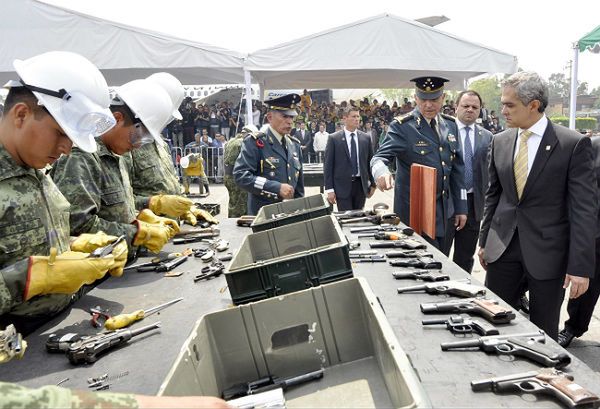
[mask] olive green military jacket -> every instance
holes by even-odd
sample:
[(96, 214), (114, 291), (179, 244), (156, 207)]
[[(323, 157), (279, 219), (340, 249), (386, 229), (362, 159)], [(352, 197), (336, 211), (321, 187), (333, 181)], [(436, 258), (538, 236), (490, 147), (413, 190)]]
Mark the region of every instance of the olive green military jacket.
[(0, 315), (8, 312), (18, 315), (44, 315), (59, 312), (69, 304), (71, 296), (55, 294), (35, 297), (26, 302), (22, 302), (28, 278), (29, 256), (35, 255), (48, 256), (51, 247), (56, 247), (59, 253), (69, 250), (69, 204), (50, 178), (42, 171), (18, 165), (4, 147), (0, 144)]
[(54, 386), (48, 386), (37, 389), (31, 389), (16, 384), (0, 382), (0, 409), (19, 409), (34, 408), (43, 409), (66, 408), (79, 409), (90, 408), (103, 409), (126, 408), (138, 408), (138, 404), (134, 395), (117, 393), (99, 393), (71, 390)]
[(136, 218), (137, 212), (135, 206), (129, 175), (122, 157), (111, 152), (100, 139), (97, 139), (98, 149), (95, 153), (87, 153), (77, 148), (73, 149), (71, 155), (62, 157), (56, 162), (51, 174), (57, 186), (71, 204), (70, 215), (70, 232), (74, 237), (84, 233), (94, 233), (101, 231), (114, 236), (126, 235), (131, 250), (133, 240), (137, 232), (137, 227), (131, 224)]
[(124, 155), (123, 158), (126, 162), (135, 199), (136, 209), (141, 209), (147, 206), (149, 197), (159, 194), (178, 195), (182, 194), (182, 188), (175, 170), (171, 156), (168, 150), (168, 145), (160, 146), (155, 142), (154, 143), (146, 144)]

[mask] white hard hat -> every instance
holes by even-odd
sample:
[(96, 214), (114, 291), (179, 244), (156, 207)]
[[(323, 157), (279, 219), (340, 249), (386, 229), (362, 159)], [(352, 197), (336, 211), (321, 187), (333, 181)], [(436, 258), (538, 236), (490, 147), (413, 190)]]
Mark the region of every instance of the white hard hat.
[(179, 110), (179, 108), (185, 96), (185, 91), (183, 86), (179, 80), (176, 77), (169, 73), (164, 72), (161, 72), (150, 75), (147, 79), (161, 85), (169, 95), (171, 99), (173, 107), (172, 113), (172, 117), (165, 126), (172, 121), (172, 119), (182, 120), (183, 118)]
[(105, 79), (96, 66), (84, 57), (76, 53), (60, 51), (52, 51), (23, 60), (16, 60), (12, 63), (21, 81), (11, 81), (7, 87), (24, 86), (32, 91), (40, 105), (44, 106), (75, 145), (87, 152), (96, 152), (96, 143), (94, 138), (101, 135), (113, 127), (116, 122), (109, 108), (110, 102), (109, 90)]
[(133, 113), (142, 123), (154, 138), (157, 143), (163, 143), (161, 132), (171, 116), (172, 110), (172, 103), (168, 93), (162, 87), (156, 83), (145, 79), (139, 79), (127, 83), (118, 88), (116, 93), (118, 98), (127, 105)]
[(190, 161), (189, 155), (187, 156), (185, 156), (180, 159), (180, 163), (181, 167), (185, 169), (188, 168)]

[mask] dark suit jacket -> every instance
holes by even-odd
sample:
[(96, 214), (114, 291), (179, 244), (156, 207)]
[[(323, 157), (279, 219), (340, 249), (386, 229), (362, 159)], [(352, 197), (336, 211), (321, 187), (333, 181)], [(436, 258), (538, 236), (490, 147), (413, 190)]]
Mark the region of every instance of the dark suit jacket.
[[(591, 140), (592, 148), (594, 152), (594, 167), (596, 176), (597, 188), (598, 197), (596, 202), (600, 204), (600, 137), (592, 137)], [(600, 237), (600, 206), (599, 207), (599, 211), (597, 219), (596, 232), (596, 238)]]
[(300, 129), (296, 129), (294, 136), (301, 142), (301, 147), (304, 146), (307, 148), (301, 150), (304, 158), (306, 156), (305, 155), (309, 153), (313, 153), (313, 136), (311, 132), (307, 129), (304, 130), (304, 136), (302, 136), (302, 132)]
[[(343, 198), (347, 198), (351, 196), (352, 180), (351, 182), (352, 171), (351, 161), (345, 134), (343, 130), (329, 135), (325, 151), (324, 166), (324, 173), (325, 189), (334, 189), (336, 196)], [(373, 151), (370, 136), (360, 130), (355, 131), (357, 135), (359, 162), (359, 169), (363, 190), (366, 196), (371, 186), (375, 185), (369, 164), (373, 155)]]
[[(475, 130), (475, 141), (473, 156), (473, 190), (474, 208), (475, 220), (479, 222), (483, 219), (483, 215), (485, 198), (485, 193), (488, 187), (489, 179), (488, 175), (489, 157), (489, 151), (491, 144), (493, 134), (478, 124), (474, 124)], [(461, 146), (460, 156), (464, 159), (464, 146)]]
[(598, 211), (593, 155), (590, 139), (559, 125), (548, 123), (528, 177), (521, 200), (517, 198), (513, 167), (515, 146), (518, 130), (513, 128), (495, 135), (492, 142), (489, 171), (489, 188), (486, 194), (484, 217), (480, 235), (480, 246), (485, 249), (486, 262), (494, 262), (503, 254), (517, 229), (524, 264), (531, 275), (538, 280), (557, 279), (566, 274), (591, 277), (594, 271), (594, 253), (596, 226)]

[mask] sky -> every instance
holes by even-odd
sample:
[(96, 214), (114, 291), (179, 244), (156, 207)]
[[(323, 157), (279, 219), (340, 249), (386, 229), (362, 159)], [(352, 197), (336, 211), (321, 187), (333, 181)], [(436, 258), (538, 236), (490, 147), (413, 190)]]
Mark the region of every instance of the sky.
[[(366, 1), (304, 0), (291, 1), (259, 0), (227, 0), (221, 1), (187, 0), (42, 0), (49, 3), (134, 26), (142, 27), (184, 38), (246, 53), (265, 48), (383, 13), (388, 13), (409, 19), (415, 19), (435, 15), (443, 15), (451, 19), (435, 28), (468, 40), (517, 56), (521, 69), (536, 71), (547, 79), (552, 73), (562, 73), (570, 79), (569, 63), (573, 58), (572, 44), (600, 24), (600, 7), (596, 1), (573, 0), (547, 3), (522, 0), (484, 1), (446, 1), (432, 0), (407, 2), (399, 0)], [(591, 89), (600, 85), (600, 56), (587, 51), (579, 54), (578, 80), (588, 82)]]

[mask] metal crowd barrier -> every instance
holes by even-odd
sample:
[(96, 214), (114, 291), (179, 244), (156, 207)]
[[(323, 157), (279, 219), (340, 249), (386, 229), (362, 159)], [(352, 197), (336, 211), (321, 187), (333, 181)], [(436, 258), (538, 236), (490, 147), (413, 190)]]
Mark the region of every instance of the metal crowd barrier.
[(224, 174), (224, 148), (220, 147), (209, 147), (203, 146), (199, 148), (188, 148), (182, 149), (178, 147), (172, 148), (171, 152), (174, 159), (174, 163), (179, 177), (181, 178), (182, 174), (178, 158), (185, 156), (191, 153), (199, 153), (202, 155), (204, 163), (204, 171), (210, 182), (218, 183), (222, 183)]

